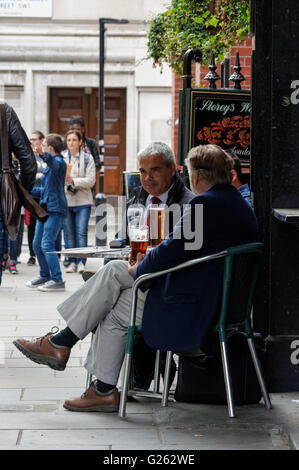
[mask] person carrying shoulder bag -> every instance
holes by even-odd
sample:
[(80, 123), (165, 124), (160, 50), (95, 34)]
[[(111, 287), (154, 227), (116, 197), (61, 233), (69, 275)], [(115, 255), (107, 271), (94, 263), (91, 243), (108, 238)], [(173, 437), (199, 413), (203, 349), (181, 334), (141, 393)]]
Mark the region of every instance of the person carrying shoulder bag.
[[(93, 203), (92, 188), (95, 183), (95, 166), (94, 161), (90, 154), (86, 153), (82, 147), (82, 138), (80, 133), (75, 130), (69, 130), (65, 136), (67, 149), (62, 153), (68, 165), (68, 171), (66, 179), (66, 194), (68, 205), (66, 221), (64, 225), (65, 235), (65, 244), (66, 248), (87, 247), (88, 224)], [(79, 272), (83, 272), (86, 262), (86, 258), (68, 258), (72, 262), (66, 270), (67, 273)]]
[[(35, 182), (36, 168), (36, 161), (28, 138), (19, 120), (17, 115), (12, 107), (6, 103), (3, 104), (6, 117), (7, 131), (8, 147), (10, 168), (12, 164), (12, 151), (19, 162), (20, 168), (20, 179), (23, 186), (29, 191), (31, 191)], [(6, 231), (3, 219), (1, 204), (0, 205), (0, 283), (1, 285), (3, 255), (5, 236)], [(2, 167), (2, 145), (1, 146), (0, 163), (0, 170)], [(3, 130), (1, 126), (1, 144), (2, 144), (3, 138)], [(0, 186), (1, 188), (2, 173), (1, 171)]]

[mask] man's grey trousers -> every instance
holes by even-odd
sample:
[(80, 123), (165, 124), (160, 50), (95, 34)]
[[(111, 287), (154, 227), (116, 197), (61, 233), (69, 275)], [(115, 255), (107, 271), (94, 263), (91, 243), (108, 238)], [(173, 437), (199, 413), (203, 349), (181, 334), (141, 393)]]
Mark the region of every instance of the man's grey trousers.
[[(60, 313), (73, 333), (82, 340), (92, 331), (97, 328), (84, 365), (87, 370), (100, 380), (109, 384), (116, 385), (117, 383), (125, 352), (127, 330), (130, 320), (131, 298), (133, 279), (128, 272), (128, 262), (118, 260), (108, 262), (77, 291), (56, 308)], [(139, 292), (136, 313), (136, 323), (141, 323), (143, 309), (147, 292)]]

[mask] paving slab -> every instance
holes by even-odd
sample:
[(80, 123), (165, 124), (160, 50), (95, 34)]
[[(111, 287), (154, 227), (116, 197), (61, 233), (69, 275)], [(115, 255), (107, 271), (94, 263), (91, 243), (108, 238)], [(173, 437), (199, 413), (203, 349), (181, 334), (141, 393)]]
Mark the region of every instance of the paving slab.
[[(14, 369), (15, 368), (28, 368), (32, 367), (37, 368), (44, 368), (48, 369), (48, 366), (39, 364), (35, 364), (31, 361), (30, 361), (19, 352), (19, 356), (10, 357), (5, 360), (5, 367)], [(81, 361), (79, 357), (70, 357), (68, 361), (67, 367), (69, 368), (76, 367), (80, 367), (81, 365)]]
[(55, 412), (35, 412), (23, 410), (23, 412), (1, 412), (1, 429), (14, 430), (18, 429), (37, 430), (49, 430), (100, 429), (125, 429), (130, 430), (135, 429), (139, 429), (140, 431), (154, 427), (153, 418), (151, 414), (129, 414), (128, 419), (124, 420), (120, 420), (117, 413), (103, 413), (91, 412), (87, 413), (75, 412), (70, 412), (61, 408)]
[[(18, 403), (21, 398), (22, 389), (21, 388), (11, 389), (7, 389), (1, 388), (0, 391), (0, 403), (11, 402), (13, 402)], [(1, 423), (0, 426), (1, 428)]]
[(19, 380), (20, 384), (18, 385), (22, 386), (22, 382), (21, 382), (23, 378), (32, 378), (38, 374), (39, 380), (46, 378), (54, 378), (55, 371), (46, 367), (40, 367), (37, 372), (35, 367), (30, 366), (25, 368), (17, 368), (5, 367), (0, 369), (0, 379), (1, 383), (7, 379), (15, 378), (16, 384)]
[(23, 431), (20, 445), (36, 447), (36, 445), (41, 446), (52, 446), (60, 448), (68, 448), (71, 446), (76, 446), (80, 448), (83, 442), (92, 447), (99, 446), (116, 448), (118, 444), (124, 446), (128, 449), (144, 445), (145, 440), (150, 448), (154, 449), (161, 444), (158, 433), (156, 429), (142, 429), (142, 433), (139, 429), (130, 429), (129, 433), (127, 429), (117, 429), (103, 428), (105, 429), (81, 430), (76, 429), (60, 430), (28, 431), (28, 430)]
[[(53, 323), (51, 319), (49, 320), (49, 316), (48, 314), (44, 314), (44, 318), (39, 315), (34, 318), (19, 319), (6, 322), (7, 326), (17, 326), (19, 330), (23, 327), (29, 328), (32, 327), (36, 328), (37, 326), (41, 331), (41, 329), (46, 328), (51, 330), (52, 326), (53, 328)], [(33, 334), (29, 333), (30, 334), (26, 334), (26, 336), (33, 336)], [(60, 321), (56, 318), (57, 314), (56, 313), (55, 321)], [(37, 317), (39, 316), (40, 318)]]
[(2, 322), (15, 321), (17, 318), (17, 316), (15, 312), (10, 313), (12, 314), (7, 313), (7, 310), (4, 315), (2, 312), (0, 315), (0, 321)]
[(40, 374), (34, 374), (32, 377), (28, 376), (18, 376), (14, 375), (10, 377), (4, 377), (1, 379), (1, 385), (5, 388), (16, 388), (16, 386), (22, 386), (22, 388), (38, 388), (42, 389), (51, 388), (58, 388), (71, 386), (74, 387), (80, 387), (82, 394), (85, 389), (86, 380), (86, 376), (79, 377), (72, 377), (71, 383), (69, 377), (60, 378), (58, 377), (40, 377)]
[(10, 337), (15, 337), (17, 329), (17, 325), (8, 326), (4, 325), (2, 326), (1, 324), (1, 336)]
[[(16, 445), (19, 433), (19, 431), (17, 430), (4, 430), (0, 429), (0, 449), (2, 448), (6, 449), (5, 448)], [(5, 446), (2, 445), (5, 443)]]
[(54, 388), (35, 388), (27, 389), (29, 388), (24, 389), (22, 397), (22, 401), (26, 401), (57, 400), (59, 401), (74, 397), (80, 396), (82, 393), (82, 387), (76, 387), (78, 388), (71, 387), (67, 388), (60, 388), (56, 387)]
[[(182, 429), (160, 428), (160, 434), (162, 438), (162, 443), (167, 446), (170, 445), (196, 445), (198, 449), (206, 449), (210, 448), (217, 449), (229, 449), (234, 450), (246, 448), (248, 450), (273, 450), (274, 446), (271, 437), (271, 432), (269, 431), (248, 429), (238, 429), (234, 430), (230, 429), (223, 430), (222, 428), (202, 429), (199, 427), (189, 428), (187, 427)], [(285, 443), (282, 439), (279, 448), (285, 448)]]

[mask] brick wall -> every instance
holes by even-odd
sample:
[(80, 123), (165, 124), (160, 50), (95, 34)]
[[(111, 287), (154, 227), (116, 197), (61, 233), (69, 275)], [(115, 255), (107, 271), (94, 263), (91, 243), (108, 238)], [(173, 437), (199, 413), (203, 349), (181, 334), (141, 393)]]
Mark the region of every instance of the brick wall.
[[(251, 85), (251, 62), (252, 42), (251, 38), (247, 38), (240, 45), (232, 47), (230, 51), (230, 75), (234, 73), (233, 67), (235, 64), (236, 52), (239, 51), (240, 65), (242, 67), (241, 72), (244, 76), (246, 80), (241, 85), (243, 89), (250, 89)], [(177, 157), (178, 133), (179, 102), (179, 91), (182, 87), (182, 79), (173, 72), (172, 95), (172, 147)], [(196, 84), (193, 86), (208, 87), (210, 82), (203, 80), (209, 70), (207, 66), (206, 67), (200, 66), (200, 71), (197, 67), (193, 67), (193, 73)], [(217, 72), (220, 77), (221, 74), (221, 65), (217, 63)], [(217, 87), (220, 88), (220, 79), (217, 83)], [(233, 88), (234, 83), (230, 82), (230, 88)]]

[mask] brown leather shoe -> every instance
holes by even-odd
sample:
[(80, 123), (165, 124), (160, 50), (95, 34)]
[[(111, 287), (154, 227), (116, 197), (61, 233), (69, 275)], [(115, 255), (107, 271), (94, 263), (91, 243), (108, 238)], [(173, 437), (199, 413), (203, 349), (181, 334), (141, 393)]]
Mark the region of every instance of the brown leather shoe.
[(23, 354), (31, 360), (36, 363), (46, 365), (55, 370), (64, 370), (70, 355), (70, 348), (65, 347), (56, 345), (50, 342), (51, 337), (56, 333), (53, 331), (40, 338), (37, 338), (30, 341), (25, 339), (18, 339), (12, 342), (21, 352)]
[(103, 396), (98, 393), (93, 382), (90, 386), (81, 397), (70, 400), (66, 400), (63, 405), (65, 409), (72, 411), (85, 412), (91, 411), (108, 412), (117, 412), (119, 408), (119, 393), (117, 389), (114, 389), (113, 392), (108, 395)]

